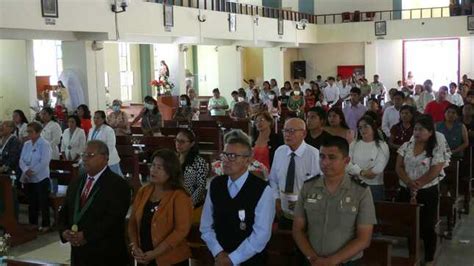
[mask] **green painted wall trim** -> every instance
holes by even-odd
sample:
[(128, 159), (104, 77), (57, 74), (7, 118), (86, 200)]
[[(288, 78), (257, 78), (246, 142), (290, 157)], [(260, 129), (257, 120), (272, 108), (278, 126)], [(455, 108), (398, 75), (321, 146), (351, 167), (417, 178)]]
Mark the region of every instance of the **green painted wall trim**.
[[(402, 10), (402, 0), (393, 0), (393, 10)], [(392, 18), (398, 20), (401, 19), (401, 12), (394, 12), (393, 16), (395, 16)]]
[(192, 61), (193, 67), (193, 72), (194, 76), (193, 85), (197, 95), (199, 95), (199, 80), (198, 73), (199, 75), (198, 62), (198, 52), (197, 47), (198, 46), (194, 45), (192, 47), (192, 57), (193, 63)]
[(140, 69), (142, 94), (142, 98), (143, 98), (148, 95), (152, 95), (151, 92), (151, 87), (149, 84), (152, 78), (151, 59), (151, 45), (147, 44), (140, 44), (139, 47), (140, 65)]

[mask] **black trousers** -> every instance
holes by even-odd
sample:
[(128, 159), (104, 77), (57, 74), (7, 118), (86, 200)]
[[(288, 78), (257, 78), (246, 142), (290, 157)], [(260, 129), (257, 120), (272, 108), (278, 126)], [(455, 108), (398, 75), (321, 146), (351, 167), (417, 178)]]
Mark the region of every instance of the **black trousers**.
[[(435, 227), (437, 218), (439, 195), (438, 186), (437, 185), (424, 189), (418, 190), (416, 199), (418, 204), (423, 204), (420, 210), (420, 231), (421, 237), (424, 241), (425, 257), (425, 261), (430, 262), (434, 260), (434, 255), (436, 250), (437, 238), (435, 231)], [(398, 199), (402, 202), (409, 202), (411, 197), (409, 189), (402, 187), (400, 191)]]
[(50, 187), (50, 180), (51, 179), (47, 178), (38, 183), (29, 183), (25, 184), (27, 197), (29, 202), (28, 212), (29, 214), (29, 224), (35, 225), (39, 225), (38, 220), (38, 214), (41, 210), (42, 220), (42, 227), (49, 227), (50, 225), (49, 197)]

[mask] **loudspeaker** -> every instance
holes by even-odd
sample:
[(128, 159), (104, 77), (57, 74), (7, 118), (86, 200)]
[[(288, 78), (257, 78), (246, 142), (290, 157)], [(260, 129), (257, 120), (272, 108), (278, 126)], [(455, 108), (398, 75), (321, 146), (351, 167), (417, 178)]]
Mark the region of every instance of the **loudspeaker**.
[(294, 79), (298, 79), (298, 78), (302, 77), (306, 78), (306, 62), (304, 61), (293, 61), (292, 64), (291, 69), (292, 67), (292, 75)]

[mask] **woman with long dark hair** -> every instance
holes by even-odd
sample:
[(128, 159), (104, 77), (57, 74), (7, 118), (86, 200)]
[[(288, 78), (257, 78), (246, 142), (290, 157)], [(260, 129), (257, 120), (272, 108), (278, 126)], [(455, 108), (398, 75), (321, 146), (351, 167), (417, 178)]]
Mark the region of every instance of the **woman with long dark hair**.
[(330, 134), (332, 135), (339, 136), (344, 138), (349, 142), (347, 143), (352, 143), (352, 142), (354, 138), (354, 132), (350, 129), (346, 123), (345, 117), (343, 112), (341, 108), (339, 107), (332, 107), (328, 112), (327, 122), (327, 126), (323, 129), (326, 131)]
[(154, 98), (150, 96), (146, 96), (144, 99), (144, 107), (141, 111), (139, 115), (132, 121), (132, 125), (141, 119), (141, 126), (144, 136), (152, 136), (160, 133), (160, 129), (162, 126), (162, 117), (158, 107), (158, 103)]
[(175, 146), (180, 162), (184, 178), (184, 186), (186, 190), (191, 196), (194, 208), (202, 206), (205, 198), (206, 188), (206, 182), (209, 172), (209, 163), (199, 155), (199, 149), (195, 134), (190, 129), (182, 129), (177, 135), (175, 141)]
[(134, 201), (128, 225), (128, 232), (130, 241), (131, 253), (134, 258), (140, 265), (153, 266), (159, 265), (182, 266), (187, 266), (191, 253), (186, 238), (190, 230), (192, 222), (192, 203), (191, 199), (183, 186), (183, 182), (182, 167), (176, 153), (167, 149), (162, 149), (154, 152), (150, 172), (150, 183), (139, 190)]
[(461, 159), (464, 157), (464, 150), (469, 147), (469, 140), (468, 131), (465, 125), (458, 119), (459, 113), (459, 108), (454, 104), (452, 104), (446, 108), (444, 112), (444, 120), (436, 125), (436, 130), (444, 135), (447, 141), (452, 153), (452, 158)]
[(27, 130), (28, 120), (22, 110), (17, 109), (13, 111), (12, 119), (15, 124), (16, 127), (15, 132), (16, 137), (17, 137), (23, 142), (27, 140), (28, 139), (28, 135)]
[(387, 143), (383, 140), (378, 131), (376, 123), (370, 116), (363, 116), (358, 122), (358, 132), (356, 140), (350, 144), (350, 154), (351, 162), (347, 169), (350, 174), (358, 176), (370, 187), (374, 201), (380, 201), (384, 200), (384, 190), (383, 173), (389, 159), (390, 153)]
[(403, 143), (409, 141), (413, 134), (413, 130), (415, 119), (416, 113), (417, 115), (416, 107), (411, 106), (407, 105), (403, 105), (400, 110), (400, 122), (394, 125), (390, 130), (389, 146), (394, 149), (400, 148)]
[(396, 171), (400, 180), (401, 189), (397, 200), (404, 202), (416, 201), (422, 205), (420, 212), (420, 221), (421, 237), (424, 241), (425, 255), (425, 262), (430, 263), (434, 260), (434, 256), (436, 247), (437, 236), (435, 232), (435, 225), (437, 220), (438, 202), (439, 197), (438, 186), (439, 182), (444, 179), (445, 175), (443, 168), (449, 165), (451, 154), (445, 138), (441, 133), (436, 132), (432, 117), (429, 115), (420, 115), (415, 122), (413, 137), (399, 148), (396, 165)]
[(92, 120), (91, 112), (88, 106), (84, 104), (82, 104), (78, 106), (76, 112), (81, 121), (81, 126), (84, 131), (87, 136), (89, 132), (89, 131), (92, 127)]

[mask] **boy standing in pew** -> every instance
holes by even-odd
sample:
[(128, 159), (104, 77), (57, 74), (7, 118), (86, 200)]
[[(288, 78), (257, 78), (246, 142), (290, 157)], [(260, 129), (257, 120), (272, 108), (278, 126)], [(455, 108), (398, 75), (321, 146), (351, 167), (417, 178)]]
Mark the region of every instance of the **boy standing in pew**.
[(295, 211), (293, 227), (293, 236), (297, 245), (306, 258), (306, 265), (316, 266), (329, 265), (340, 265), (349, 266), (360, 265), (363, 250), (369, 246), (371, 241), (373, 226), (376, 222), (375, 209), (370, 190), (366, 184), (355, 178), (345, 174), (345, 169), (350, 161), (349, 152), (349, 145), (345, 139), (337, 136), (332, 136), (322, 143), (320, 154), (320, 165), (323, 175), (314, 177), (305, 182), (298, 198)]

